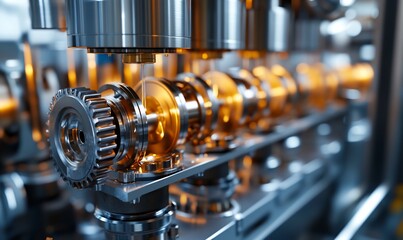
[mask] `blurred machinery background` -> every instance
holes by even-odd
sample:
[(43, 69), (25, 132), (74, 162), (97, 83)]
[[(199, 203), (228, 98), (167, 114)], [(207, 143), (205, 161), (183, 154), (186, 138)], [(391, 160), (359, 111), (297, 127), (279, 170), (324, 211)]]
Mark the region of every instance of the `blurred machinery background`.
[(401, 148), (403, 133), (402, 125), (403, 31), (403, 3), (395, 0), (55, 0), (0, 0), (0, 239), (307, 239), (401, 239), (403, 235), (403, 200)]

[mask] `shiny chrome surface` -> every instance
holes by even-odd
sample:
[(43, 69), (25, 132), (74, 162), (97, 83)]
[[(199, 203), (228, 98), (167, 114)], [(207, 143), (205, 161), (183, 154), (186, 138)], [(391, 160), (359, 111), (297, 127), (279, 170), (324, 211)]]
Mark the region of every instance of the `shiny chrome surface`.
[(68, 47), (85, 47), (96, 51), (125, 53), (145, 50), (143, 51), (160, 52), (166, 52), (170, 49), (183, 48), (190, 48), (191, 27), (190, 24), (190, 0), (138, 0), (134, 1), (130, 0), (102, 0), (98, 1), (88, 0), (66, 0), (67, 16), (67, 25)]
[(280, 52), (287, 51), (288, 47), (290, 30), (290, 19), (291, 17), (289, 12), (286, 8), (280, 7), (277, 0), (267, 1), (269, 0), (254, 0), (251, 6), (247, 6), (246, 17), (246, 31), (244, 35), (246, 44), (246, 50)]
[(118, 145), (114, 142), (117, 137), (115, 133), (116, 126), (114, 125), (111, 110), (107, 104), (106, 100), (102, 99), (100, 94), (85, 88), (67, 89), (59, 91), (50, 106), (50, 113), (48, 126), (49, 130), (49, 143), (52, 150), (52, 156), (59, 172), (64, 180), (69, 182), (73, 186), (77, 188), (83, 188), (93, 186), (104, 181), (109, 168), (112, 164), (112, 160), (115, 156), (115, 149)]
[(238, 212), (239, 208), (236, 202), (232, 198), (239, 181), (234, 171), (230, 170), (228, 162), (210, 169), (198, 175), (187, 178), (176, 184), (170, 186), (170, 191), (171, 197), (178, 207), (177, 218), (187, 222), (192, 222), (196, 224), (202, 224), (204, 218), (215, 217), (228, 217), (232, 216)]
[(101, 87), (99, 90), (102, 95), (107, 101), (112, 111), (114, 119), (117, 124), (117, 131), (119, 136), (116, 140), (118, 147), (116, 151), (116, 156), (114, 160), (115, 168), (117, 170), (126, 168), (140, 161), (145, 156), (148, 143), (148, 127), (146, 113), (144, 108), (140, 99), (133, 89), (122, 84), (108, 84)]
[(108, 239), (154, 239), (159, 240), (170, 239), (176, 239), (178, 234), (176, 225), (171, 225), (174, 213), (175, 207), (174, 205), (168, 205), (168, 206), (155, 212), (139, 214), (132, 214), (134, 215), (113, 213), (100, 209), (96, 209), (94, 216), (98, 220), (98, 224), (106, 230), (106, 235)]
[(243, 38), (244, 32), (244, 22), (245, 14), (243, 5), (245, 4), (240, 0), (192, 0), (192, 50), (238, 50), (244, 48), (244, 42)]
[(33, 29), (57, 29), (64, 30), (66, 29), (65, 8), (65, 0), (30, 0), (30, 4), (31, 24)]
[(220, 106), (220, 102), (219, 101), (214, 94), (213, 88), (212, 88), (201, 78), (192, 73), (183, 73), (178, 76), (179, 81), (187, 82), (195, 89), (201, 98), (199, 102), (203, 102), (203, 107), (202, 105), (200, 109), (204, 118), (203, 122), (200, 127), (199, 131), (195, 132), (192, 128), (191, 130), (193, 134), (189, 134), (188, 139), (189, 137), (190, 144), (195, 147), (199, 146), (205, 143), (206, 138), (210, 136), (217, 124), (218, 114), (218, 110)]
[(177, 236), (177, 226), (171, 223), (175, 212), (176, 206), (169, 201), (168, 187), (165, 187), (141, 197), (131, 202), (123, 202), (112, 196), (101, 193), (96, 193), (97, 205), (94, 215), (99, 225), (105, 229), (107, 239), (162, 239), (175, 239)]

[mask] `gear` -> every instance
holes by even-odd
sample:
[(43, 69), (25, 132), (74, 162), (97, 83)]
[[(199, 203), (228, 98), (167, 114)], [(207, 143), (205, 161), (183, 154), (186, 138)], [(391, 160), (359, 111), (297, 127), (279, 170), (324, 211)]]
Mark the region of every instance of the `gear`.
[(49, 143), (52, 151), (51, 155), (54, 160), (57, 169), (64, 180), (69, 182), (74, 188), (87, 188), (104, 182), (114, 159), (117, 146), (116, 141), (117, 136), (115, 131), (116, 127), (114, 121), (111, 110), (106, 101), (98, 92), (85, 88), (59, 90), (51, 103), (50, 108), (48, 125)]

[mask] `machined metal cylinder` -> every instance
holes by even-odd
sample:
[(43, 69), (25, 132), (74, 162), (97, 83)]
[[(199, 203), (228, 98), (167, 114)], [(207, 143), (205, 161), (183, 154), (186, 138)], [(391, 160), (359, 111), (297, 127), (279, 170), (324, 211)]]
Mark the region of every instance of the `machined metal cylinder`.
[(245, 11), (243, 5), (244, 4), (242, 0), (192, 0), (192, 49), (197, 50), (221, 51), (224, 50), (238, 50), (244, 48), (244, 42), (243, 38), (244, 32), (244, 27)]
[(289, 46), (289, 34), (290, 14), (287, 9), (279, 6), (278, 0), (254, 0), (250, 6), (247, 6), (246, 17), (246, 34), (242, 35), (246, 37), (246, 49), (254, 51), (265, 51), (280, 52), (287, 51)]
[(239, 182), (234, 172), (230, 170), (228, 163), (224, 163), (213, 168), (209, 169), (202, 173), (185, 179), (179, 183), (170, 187), (170, 192), (173, 200), (177, 202), (178, 210), (176, 216), (179, 221), (186, 221), (194, 223), (202, 223), (201, 219), (210, 216), (231, 217), (239, 211), (239, 205), (232, 199), (236, 187)]
[(141, 198), (137, 199), (135, 203), (123, 202), (112, 196), (99, 192), (96, 193), (97, 204), (97, 208), (94, 214), (100, 226), (105, 229), (106, 239), (156, 239), (160, 240), (167, 239), (176, 239), (178, 236), (178, 226), (172, 223), (174, 212), (176, 207), (169, 202), (168, 187), (164, 187), (153, 192), (145, 194)]
[(127, 53), (150, 52), (171, 52), (178, 48), (190, 48), (191, 27), (190, 24), (190, 0), (138, 0), (134, 1), (130, 0), (66, 0), (68, 47), (86, 47), (92, 52)]
[(33, 29), (59, 29), (63, 30), (66, 29), (65, 10), (65, 0), (30, 0), (30, 4), (31, 24)]
[(19, 216), (25, 213), (27, 206), (26, 192), (24, 188), (24, 183), (21, 177), (16, 173), (0, 175), (0, 212), (1, 216), (0, 223), (0, 231), (4, 228)]

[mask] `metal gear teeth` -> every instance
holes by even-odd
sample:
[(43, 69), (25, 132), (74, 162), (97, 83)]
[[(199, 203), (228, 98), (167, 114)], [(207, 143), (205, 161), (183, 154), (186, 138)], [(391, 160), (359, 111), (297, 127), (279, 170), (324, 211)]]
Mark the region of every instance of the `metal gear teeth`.
[(56, 167), (62, 178), (75, 188), (87, 188), (95, 185), (104, 183), (110, 170), (110, 167), (113, 163), (113, 159), (116, 155), (115, 150), (117, 146), (116, 142), (117, 136), (115, 131), (116, 127), (114, 123), (114, 119), (111, 112), (112, 112), (105, 99), (104, 100), (98, 92), (83, 87), (81, 88), (59, 90), (55, 96), (50, 106), (50, 112), (52, 111), (57, 101), (62, 97), (68, 95), (75, 96), (81, 100), (88, 108), (95, 134), (96, 147), (96, 151), (88, 154), (95, 154), (95, 162), (91, 170), (86, 178), (80, 181), (74, 180), (64, 174), (57, 166), (56, 161), (55, 163)]

